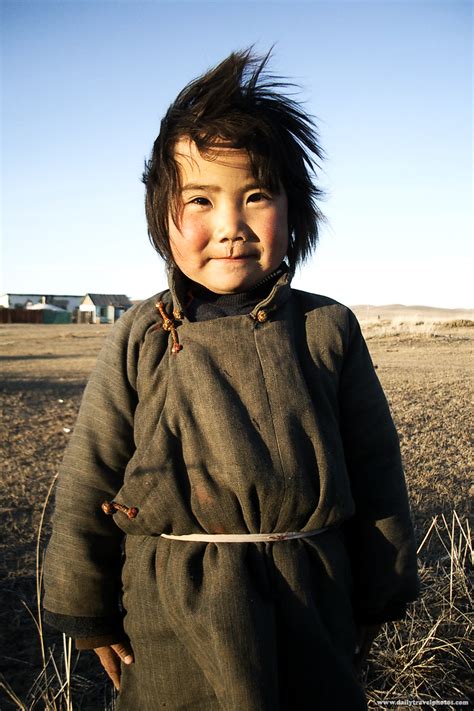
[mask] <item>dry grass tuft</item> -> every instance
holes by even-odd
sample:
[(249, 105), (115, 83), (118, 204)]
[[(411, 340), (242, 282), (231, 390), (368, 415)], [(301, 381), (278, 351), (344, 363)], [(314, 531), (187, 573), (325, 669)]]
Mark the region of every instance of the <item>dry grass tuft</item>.
[(449, 329), (466, 328), (470, 328), (474, 327), (474, 320), (466, 319), (458, 319), (456, 320), (448, 321), (443, 324), (443, 327)]
[[(43, 538), (43, 527), (48, 506), (57, 478), (57, 473), (53, 478), (47, 493), (42, 509), (36, 539), (36, 612), (32, 611), (28, 605), (23, 601), (24, 607), (31, 618), (37, 631), (37, 642), (39, 646), (41, 655), (41, 669), (23, 701), (1, 674), (0, 679), (0, 687), (12, 705), (21, 711), (35, 711), (41, 709), (45, 711), (73, 711), (73, 691), (78, 690), (83, 686), (88, 687), (91, 682), (75, 674), (75, 667), (80, 655), (74, 652), (72, 646), (73, 640), (62, 634), (62, 649), (58, 653), (55, 648), (46, 647), (45, 637), (43, 628), (41, 602), (42, 596), (43, 562), (44, 555)], [(115, 694), (112, 690), (109, 702), (105, 697), (103, 707), (104, 711), (115, 711)]]
[(41, 609), (41, 596), (43, 572), (43, 560), (42, 537), (44, 520), (49, 501), (57, 478), (57, 473), (53, 478), (42, 507), (36, 540), (36, 571), (35, 575), (36, 587), (36, 615), (23, 600), (26, 611), (32, 619), (37, 632), (42, 664), (41, 669), (27, 695), (25, 702), (21, 700), (5, 679), (1, 679), (0, 686), (8, 698), (20, 711), (32, 711), (41, 707), (47, 711), (73, 711), (71, 699), (71, 679), (72, 639), (68, 638), (63, 634), (63, 651), (59, 662), (57, 662), (54, 650), (46, 649), (43, 628)]
[[(434, 518), (419, 548), (422, 594), (420, 600), (413, 604), (402, 624), (392, 623), (386, 625), (374, 644), (366, 679), (370, 708), (389, 707), (389, 701), (417, 701), (419, 706), (434, 708), (443, 701), (443, 708), (461, 708), (470, 706), (473, 691), (471, 673), (473, 660), (470, 654), (472, 634), (472, 591), (469, 579), (474, 560), (474, 554), (468, 519), (462, 523), (455, 511), (449, 523), (443, 515)], [(397, 709), (411, 706), (398, 703)]]

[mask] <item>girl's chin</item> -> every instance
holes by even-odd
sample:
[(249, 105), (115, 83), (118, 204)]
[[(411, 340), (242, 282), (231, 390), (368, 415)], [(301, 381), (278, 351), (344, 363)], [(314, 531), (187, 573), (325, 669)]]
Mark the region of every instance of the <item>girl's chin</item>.
[(222, 294), (231, 293), (238, 293), (250, 289), (263, 279), (266, 273), (259, 265), (253, 263), (253, 268), (249, 270), (250, 264), (243, 263), (247, 260), (220, 260), (219, 268), (212, 273), (201, 274), (193, 279), (213, 292)]
[(211, 291), (218, 294), (226, 294), (239, 293), (248, 290), (254, 286), (254, 283), (245, 281), (228, 281), (227, 283), (211, 281), (200, 281), (199, 283), (206, 288)]

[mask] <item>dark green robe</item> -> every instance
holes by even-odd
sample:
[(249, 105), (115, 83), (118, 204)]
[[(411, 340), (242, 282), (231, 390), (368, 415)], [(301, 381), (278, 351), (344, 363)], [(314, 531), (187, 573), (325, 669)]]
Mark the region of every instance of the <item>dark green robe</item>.
[[(171, 272), (170, 290), (163, 298), (168, 314), (182, 312), (175, 330), (183, 349), (175, 353), (155, 306), (156, 296), (129, 310), (116, 324), (87, 386), (75, 430), (60, 472), (52, 537), (47, 551), (44, 606), (55, 615), (100, 622), (116, 614), (123, 589), (124, 626), (135, 653), (135, 664), (124, 668), (119, 710), (189, 709), (243, 711), (276, 711), (286, 709), (365, 709), (365, 698), (352, 670), (357, 622), (380, 622), (403, 615), (404, 604), (417, 596), (416, 556), (397, 435), (385, 399), (354, 314), (332, 299), (291, 289), (286, 273), (251, 314), (193, 323), (186, 319), (178, 274)], [(308, 531), (327, 527), (331, 530), (311, 538), (269, 543), (198, 543), (163, 539), (160, 534)], [(132, 520), (119, 511), (111, 518), (102, 513), (101, 502), (112, 499), (139, 510)]]

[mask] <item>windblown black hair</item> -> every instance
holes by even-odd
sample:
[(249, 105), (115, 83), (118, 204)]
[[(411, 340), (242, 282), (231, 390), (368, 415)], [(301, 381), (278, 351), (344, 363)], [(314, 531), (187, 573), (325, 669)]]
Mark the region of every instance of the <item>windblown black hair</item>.
[(289, 245), (287, 257), (292, 270), (312, 252), (318, 240), (319, 224), (323, 218), (316, 201), (323, 193), (312, 181), (323, 155), (314, 122), (303, 110), (301, 105), (281, 92), (294, 85), (264, 71), (272, 51), (261, 57), (255, 56), (250, 49), (232, 53), (218, 65), (187, 85), (178, 95), (163, 118), (150, 160), (146, 162), (143, 180), (146, 186), (146, 211), (149, 237), (156, 250), (167, 262), (172, 261), (168, 231), (169, 211), (175, 223), (179, 224), (179, 172), (174, 153), (177, 142), (184, 137), (193, 140), (203, 157), (224, 142), (226, 146), (247, 150), (256, 180), (264, 187), (278, 194), (282, 185), (288, 197), (288, 221)]

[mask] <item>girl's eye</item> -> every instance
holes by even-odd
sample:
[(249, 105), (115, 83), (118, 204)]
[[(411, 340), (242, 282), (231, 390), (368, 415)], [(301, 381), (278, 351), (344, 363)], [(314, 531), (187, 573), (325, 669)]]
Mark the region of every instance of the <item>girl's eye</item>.
[(270, 199), (269, 196), (261, 192), (257, 192), (259, 193), (254, 193), (249, 196), (248, 199), (249, 202), (258, 202), (265, 201)]
[(205, 206), (210, 204), (210, 202), (207, 198), (203, 197), (197, 197), (191, 200), (191, 204), (202, 205), (200, 206)]

